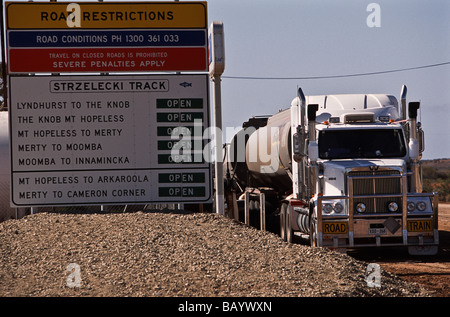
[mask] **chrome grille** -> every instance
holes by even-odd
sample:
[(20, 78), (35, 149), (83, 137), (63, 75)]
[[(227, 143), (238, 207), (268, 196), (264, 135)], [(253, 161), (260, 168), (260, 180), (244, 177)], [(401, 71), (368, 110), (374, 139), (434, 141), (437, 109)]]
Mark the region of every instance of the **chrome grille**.
[[(402, 212), (402, 197), (392, 197), (392, 195), (401, 195), (402, 191), (401, 182), (401, 175), (399, 171), (391, 170), (382, 170), (380, 171), (359, 171), (349, 172), (349, 182), (352, 182), (354, 201), (354, 206), (360, 202), (364, 203), (366, 206), (366, 212), (363, 214), (384, 213), (389, 213), (388, 206), (389, 202), (395, 202), (399, 205), (398, 213)], [(380, 197), (380, 195), (390, 196), (388, 197)], [(358, 196), (365, 196), (363, 197), (356, 197)], [(368, 196), (375, 196), (373, 197), (366, 197)]]

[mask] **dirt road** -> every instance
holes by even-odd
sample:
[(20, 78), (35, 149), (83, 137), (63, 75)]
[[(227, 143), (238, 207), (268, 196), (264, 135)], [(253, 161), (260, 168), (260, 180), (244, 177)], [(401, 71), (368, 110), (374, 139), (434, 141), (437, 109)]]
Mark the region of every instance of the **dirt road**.
[(430, 257), (422, 256), (413, 257), (408, 255), (406, 250), (402, 249), (378, 250), (360, 251), (349, 254), (353, 257), (360, 260), (376, 263), (386, 270), (395, 274), (404, 280), (417, 283), (430, 290), (435, 291), (437, 296), (450, 297), (450, 204), (439, 204), (439, 231), (440, 245), (438, 255)]

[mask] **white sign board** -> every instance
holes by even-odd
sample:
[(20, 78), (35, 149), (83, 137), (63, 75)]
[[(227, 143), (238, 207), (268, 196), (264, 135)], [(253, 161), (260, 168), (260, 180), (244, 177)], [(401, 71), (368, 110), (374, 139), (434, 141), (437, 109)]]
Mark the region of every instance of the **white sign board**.
[(58, 76), (10, 77), (10, 142), (11, 164), (11, 206), (29, 206), (93, 204), (134, 204), (152, 202), (211, 202), (211, 165), (203, 156), (203, 150), (208, 141), (203, 139), (203, 133), (209, 126), (209, 79), (207, 75), (178, 75)]

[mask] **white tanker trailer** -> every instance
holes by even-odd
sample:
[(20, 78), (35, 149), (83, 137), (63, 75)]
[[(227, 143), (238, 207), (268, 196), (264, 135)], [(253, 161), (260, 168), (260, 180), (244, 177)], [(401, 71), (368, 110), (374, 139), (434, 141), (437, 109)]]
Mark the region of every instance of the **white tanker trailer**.
[(292, 242), (294, 235), (308, 235), (311, 245), (343, 250), (368, 247), (406, 246), (410, 254), (436, 254), (438, 249), (438, 204), (437, 193), (422, 193), (420, 161), (424, 147), (423, 130), (416, 120), (419, 103), (410, 101), (407, 118), (406, 89), (403, 85), (401, 93), (401, 109), (395, 96), (375, 94), (304, 96), (301, 88), (289, 108), (269, 117), (252, 117), (226, 146), (224, 166), (225, 180), (225, 195), (229, 212), (240, 220), (280, 234), (285, 241)]

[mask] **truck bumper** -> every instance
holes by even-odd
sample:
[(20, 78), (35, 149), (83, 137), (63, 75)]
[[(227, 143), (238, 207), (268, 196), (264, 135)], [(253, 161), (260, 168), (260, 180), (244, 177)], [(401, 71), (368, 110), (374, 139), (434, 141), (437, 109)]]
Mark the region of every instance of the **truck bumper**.
[[(401, 219), (390, 218), (386, 219), (375, 219), (367, 220), (363, 219), (353, 220), (354, 230), (350, 231), (343, 229), (334, 229), (337, 228), (348, 228), (348, 221), (337, 220), (324, 220), (322, 224), (322, 232), (318, 232), (318, 245), (323, 247), (342, 248), (374, 247), (389, 246), (409, 246), (414, 245), (418, 246), (429, 245), (438, 245), (439, 241), (438, 230), (433, 228), (428, 231), (429, 224), (434, 221), (429, 218), (415, 218), (412, 220), (406, 220), (411, 224), (408, 226), (416, 226), (415, 231), (402, 230), (403, 225)], [(394, 221), (402, 227), (392, 232), (388, 228), (389, 224), (385, 224)]]
[[(423, 214), (408, 214), (405, 210), (402, 214), (390, 215), (383, 215), (357, 216), (353, 215), (349, 216), (329, 217), (317, 217), (317, 246), (339, 249), (353, 249), (367, 247), (407, 246), (411, 254), (436, 254), (439, 243), (438, 220), (438, 204), (437, 195), (429, 196), (433, 203), (433, 213)], [(428, 248), (432, 250), (424, 253), (419, 250)], [(322, 206), (320, 197), (318, 201), (318, 206)], [(321, 213), (321, 207), (317, 210)]]

